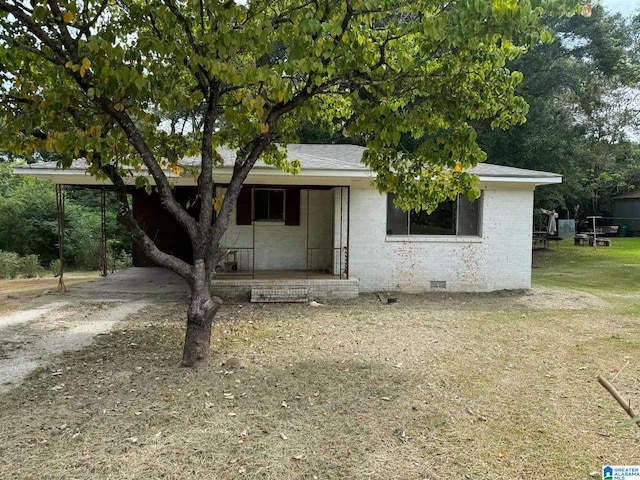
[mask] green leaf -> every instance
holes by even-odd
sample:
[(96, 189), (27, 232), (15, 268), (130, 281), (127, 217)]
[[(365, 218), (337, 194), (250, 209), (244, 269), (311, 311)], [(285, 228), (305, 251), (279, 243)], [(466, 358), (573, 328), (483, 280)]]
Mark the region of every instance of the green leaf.
[(636, 426), (639, 421), (640, 423), (640, 415), (637, 416), (619, 425), (621, 427), (623, 427)]

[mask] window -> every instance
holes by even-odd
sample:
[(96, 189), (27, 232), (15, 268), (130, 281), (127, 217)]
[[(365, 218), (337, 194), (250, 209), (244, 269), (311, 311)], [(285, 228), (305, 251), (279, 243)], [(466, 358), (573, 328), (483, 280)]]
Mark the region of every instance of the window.
[(246, 185), (241, 190), (238, 197), (236, 213), (236, 225), (250, 225), (254, 222), (283, 222), (288, 226), (300, 226), (300, 187), (294, 186), (281, 186), (269, 188)]
[(448, 200), (442, 203), (430, 214), (424, 211), (417, 212), (413, 210), (405, 212), (395, 206), (393, 202), (395, 194), (387, 194), (387, 235), (441, 235), (480, 236), (480, 227), (481, 197), (472, 202), (463, 195), (459, 195), (455, 201)]
[(285, 219), (285, 191), (278, 189), (256, 189), (253, 190), (254, 214), (255, 221), (266, 221), (283, 222)]

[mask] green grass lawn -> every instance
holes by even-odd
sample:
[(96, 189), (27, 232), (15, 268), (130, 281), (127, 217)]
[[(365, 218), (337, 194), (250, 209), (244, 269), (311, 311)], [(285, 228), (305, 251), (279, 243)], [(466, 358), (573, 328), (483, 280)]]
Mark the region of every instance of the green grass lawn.
[(534, 251), (532, 280), (534, 284), (553, 287), (558, 286), (587, 292), (598, 295), (627, 294), (636, 292), (640, 283), (640, 238), (613, 238), (610, 247), (595, 247), (574, 246), (573, 239), (566, 239), (556, 243), (552, 242), (549, 249)]

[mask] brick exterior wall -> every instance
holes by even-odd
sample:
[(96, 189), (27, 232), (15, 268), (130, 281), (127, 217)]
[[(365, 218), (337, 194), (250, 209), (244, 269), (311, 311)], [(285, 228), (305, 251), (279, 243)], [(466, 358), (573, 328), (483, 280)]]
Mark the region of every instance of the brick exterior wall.
[(446, 291), (477, 292), (511, 289), (526, 289), (531, 287), (531, 225), (533, 198), (533, 190), (483, 189), (483, 196), (481, 237), (403, 237), (386, 235), (386, 197), (367, 186), (351, 188), (350, 241), (350, 277), (360, 279), (360, 292), (387, 291), (421, 292), (442, 290), (444, 285)]
[[(362, 292), (391, 291), (419, 292), (436, 291), (479, 292), (507, 289), (528, 289), (531, 285), (531, 223), (533, 203), (533, 189), (529, 186), (518, 188), (496, 188), (485, 185), (483, 189), (481, 235), (477, 237), (417, 236), (386, 236), (386, 198), (365, 182), (351, 186), (348, 196), (347, 189), (311, 190), (309, 194), (311, 209), (307, 217), (307, 189), (301, 190), (300, 226), (257, 223), (255, 229), (255, 270), (306, 270), (307, 218), (309, 218), (309, 247), (336, 247), (349, 241), (349, 278), (357, 280), (359, 286), (350, 286)], [(229, 245), (252, 247), (253, 226), (237, 226), (233, 221), (226, 235)], [(326, 285), (311, 294), (320, 298), (339, 297), (340, 293), (330, 292), (332, 286)], [(339, 270), (340, 257), (334, 256), (333, 274)], [(230, 292), (241, 285), (226, 285)], [(240, 296), (249, 295), (247, 289)], [(347, 232), (347, 217), (350, 225)], [(352, 290), (346, 296), (354, 295)]]

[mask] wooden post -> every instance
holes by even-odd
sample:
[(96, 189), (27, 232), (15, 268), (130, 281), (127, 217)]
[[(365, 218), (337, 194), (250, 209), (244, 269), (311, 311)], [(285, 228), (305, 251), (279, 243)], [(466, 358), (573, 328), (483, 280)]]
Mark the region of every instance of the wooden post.
[[(634, 419), (638, 416), (631, 407), (629, 403), (624, 400), (620, 395), (616, 388), (603, 377), (600, 375), (598, 375), (597, 380), (614, 398), (630, 417)], [(635, 423), (640, 427), (640, 421)]]
[(592, 219), (593, 231), (593, 245), (597, 250), (597, 238), (596, 223), (596, 219), (600, 219), (603, 217), (601, 216), (588, 216), (587, 219)]

